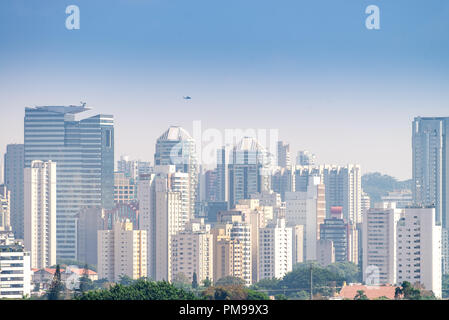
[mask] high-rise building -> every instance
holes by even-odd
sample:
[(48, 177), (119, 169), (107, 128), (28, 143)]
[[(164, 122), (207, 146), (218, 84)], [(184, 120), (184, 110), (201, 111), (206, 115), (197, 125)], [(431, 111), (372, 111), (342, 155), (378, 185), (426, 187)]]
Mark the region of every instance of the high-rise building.
[(150, 162), (148, 162), (137, 160), (130, 160), (128, 155), (122, 155), (117, 162), (117, 172), (123, 173), (126, 177), (131, 179), (137, 181), (140, 175), (144, 174), (148, 174), (152, 173), (152, 168)]
[(232, 227), (230, 230), (230, 239), (240, 243), (241, 247), (241, 253), (242, 255), (241, 260), (242, 264), (241, 273), (241, 277), (244, 281), (246, 285), (251, 285), (253, 282), (252, 276), (253, 272), (252, 263), (252, 255), (251, 248), (252, 250), (251, 237), (251, 227), (248, 223), (236, 221), (232, 223)]
[(215, 170), (209, 170), (204, 173), (205, 192), (205, 200), (208, 201), (218, 201), (219, 195), (218, 197), (217, 188), (217, 171)]
[(413, 171), (413, 182), (412, 186), (413, 198), (415, 204), (425, 206), (435, 206), (436, 222), (441, 223), (443, 228), (449, 228), (449, 207), (448, 203), (449, 195), (449, 117), (416, 117), (413, 122), (412, 133), (412, 141), (413, 153), (412, 157)]
[(396, 208), (396, 203), (383, 202), (375, 204), (374, 208), (369, 209), (364, 215), (363, 220), (363, 251), (362, 268), (363, 274), (363, 281), (367, 284), (373, 285), (382, 284), (396, 284), (396, 250), (397, 224), (401, 216), (402, 210)]
[(316, 243), (320, 236), (320, 224), (324, 223), (325, 215), (325, 187), (321, 182), (320, 177), (310, 177), (309, 181), (309, 185), (306, 192), (299, 191), (286, 193), (286, 219), (288, 226), (304, 225), (304, 253), (306, 261), (312, 260), (316, 260)]
[(182, 273), (185, 276), (191, 281), (193, 281), (193, 274), (196, 273), (198, 284), (207, 279), (213, 281), (213, 236), (210, 232), (210, 225), (204, 223), (204, 219), (193, 219), (186, 225), (186, 229), (172, 236), (171, 266), (172, 270), (171, 274), (175, 276)]
[(336, 262), (335, 251), (335, 249), (333, 241), (328, 239), (321, 239), (317, 241), (317, 247), (316, 245), (317, 251), (316, 255), (317, 257), (317, 261), (320, 265), (325, 267), (331, 264)]
[(335, 262), (342, 262), (349, 261), (358, 264), (358, 234), (354, 224), (348, 223), (343, 219), (342, 208), (340, 207), (331, 207), (331, 217), (325, 219), (323, 224), (320, 225), (320, 240), (330, 240), (333, 242), (333, 246), (335, 250)]
[(24, 230), (25, 234), (24, 241), (25, 249), (31, 253), (31, 268), (43, 269), (56, 264), (56, 214), (57, 192), (57, 163), (50, 161), (45, 162), (36, 160), (31, 162), (31, 166), (24, 169)]
[(143, 277), (147, 277), (147, 240), (146, 231), (142, 230), (133, 230), (133, 226), (131, 222), (127, 221), (119, 222), (115, 223), (113, 230), (98, 230), (98, 274), (100, 279), (105, 278), (111, 281), (119, 282), (121, 276), (127, 276), (133, 279), (138, 279)]
[(343, 207), (343, 214), (346, 221), (354, 223), (362, 223), (361, 206), (361, 197), (362, 193), (361, 182), (361, 169), (359, 165), (350, 165), (352, 164), (343, 167), (339, 166), (322, 165), (314, 167), (308, 166), (296, 166), (294, 174), (294, 191), (305, 191), (307, 187), (309, 176), (319, 176), (326, 187), (326, 216), (330, 218), (330, 208), (334, 206), (339, 206)]
[(362, 220), (363, 222), (363, 217), (366, 212), (371, 208), (371, 200), (368, 194), (362, 191), (361, 200), (361, 212)]
[(128, 177), (122, 172), (114, 172), (114, 201), (117, 205), (117, 203), (129, 203), (135, 201), (137, 198), (137, 192), (136, 181), (132, 178)]
[(381, 197), (382, 202), (395, 202), (396, 204), (396, 208), (405, 208), (413, 205), (413, 198), (412, 191), (410, 190), (404, 189), (406, 190), (398, 190), (392, 191), (387, 193), (387, 195)]
[(241, 243), (238, 239), (231, 239), (230, 232), (233, 223), (229, 223), (210, 230), (214, 238), (213, 259), (214, 281), (216, 281), (227, 276), (231, 276), (243, 279), (243, 247)]
[(435, 208), (431, 207), (427, 208), (406, 208), (404, 216), (397, 222), (397, 257), (396, 261), (397, 265), (397, 282), (401, 283), (406, 280), (412, 284), (418, 283), (422, 285), (425, 290), (431, 290), (435, 296), (441, 298), (442, 294), (442, 266), (441, 243), (442, 236), (441, 231), (441, 225), (436, 225), (435, 218)]
[(10, 216), (12, 228), (16, 239), (24, 239), (24, 214), (23, 181), (24, 155), (24, 144), (11, 144), (7, 146), (4, 158), (4, 182), (7, 188), (11, 193)]
[(245, 137), (233, 148), (231, 161), (228, 167), (229, 171), (229, 196), (230, 206), (232, 207), (242, 199), (249, 199), (250, 195), (259, 192), (270, 190), (271, 184), (270, 175), (268, 171), (270, 158), (268, 152), (254, 139), (250, 137)]
[(10, 211), (11, 199), (10, 192), (7, 188), (6, 185), (2, 184), (4, 185), (0, 185), (0, 231), (11, 231), (10, 215)]
[(188, 219), (193, 218), (195, 211), (195, 207), (196, 203), (199, 199), (198, 189), (199, 169), (198, 159), (197, 159), (195, 142), (188, 132), (180, 127), (172, 126), (157, 139), (154, 161), (155, 166), (162, 165), (175, 165), (177, 172), (188, 174), (189, 180), (189, 204), (190, 208), (189, 212)]
[(78, 215), (77, 242), (77, 261), (85, 264), (94, 265), (98, 265), (98, 230), (109, 230), (113, 228), (107, 226), (104, 215), (105, 210), (100, 207), (86, 207), (81, 209)]
[(259, 280), (263, 279), (282, 278), (289, 272), (292, 270), (292, 229), (286, 226), (285, 219), (280, 218), (265, 227), (259, 230), (260, 235), (259, 238)]
[(291, 165), (290, 154), (290, 145), (285, 143), (282, 141), (278, 141), (277, 148), (277, 165), (280, 167), (285, 168)]
[(298, 151), (296, 160), (296, 164), (302, 166), (312, 166), (316, 165), (316, 155), (306, 150), (302, 151)]
[(285, 201), (285, 193), (294, 191), (294, 177), (292, 167), (286, 168), (279, 168), (274, 171), (271, 178), (271, 187), (273, 191), (280, 194), (282, 201)]
[(75, 120), (75, 115), (90, 110), (83, 105), (81, 106), (44, 106), (25, 109), (24, 128), (24, 154), (25, 167), (30, 167), (32, 160), (53, 161), (57, 162), (57, 259), (76, 259), (77, 255), (77, 230), (77, 216), (81, 209), (88, 206), (97, 206), (107, 209), (113, 208), (114, 202), (114, 123), (113, 116), (102, 114), (79, 120)]
[(229, 201), (229, 171), (228, 167), (230, 159), (230, 146), (224, 146), (217, 150), (217, 164), (216, 173), (217, 171), (216, 187), (217, 201)]
[(31, 290), (31, 274), (30, 253), (23, 248), (23, 245), (19, 244), (2, 244), (0, 241), (0, 268), (1, 272), (0, 281), (0, 299), (21, 299), (26, 296), (30, 296)]
[(146, 175), (141, 176), (138, 185), (139, 213), (139, 225), (141, 229), (147, 231), (148, 241), (148, 273), (151, 278), (157, 280), (164, 280), (171, 281), (172, 277), (171, 257), (172, 251), (172, 236), (183, 230), (188, 221), (187, 216), (190, 206), (189, 207), (190, 194), (189, 189), (190, 183), (188, 173), (176, 172), (176, 167), (173, 165), (156, 165), (154, 174)]
[(304, 262), (304, 225), (294, 225), (296, 226), (291, 226), (292, 232), (292, 265), (294, 268), (295, 264), (296, 264)]

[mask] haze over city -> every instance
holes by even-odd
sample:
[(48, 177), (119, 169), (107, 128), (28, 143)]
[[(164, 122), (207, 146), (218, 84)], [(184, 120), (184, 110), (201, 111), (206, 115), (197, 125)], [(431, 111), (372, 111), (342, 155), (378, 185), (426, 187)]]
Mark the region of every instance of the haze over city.
[[(116, 131), (115, 150), (117, 160), (121, 154), (153, 162), (154, 142), (169, 125), (181, 125), (191, 132), (193, 120), (201, 120), (203, 128), (230, 128), (279, 129), (279, 138), (290, 143), (292, 154), (305, 149), (316, 154), (318, 163), (359, 163), (364, 173), (378, 171), (402, 179), (411, 179), (411, 121), (416, 116), (444, 116), (448, 109), (449, 86), (449, 4), (445, 1), (433, 1), (433, 8), (428, 8), (423, 1), (375, 1), (381, 8), (381, 29), (376, 31), (366, 30), (364, 9), (370, 2), (325, 1), (311, 2), (284, 1), (280, 4), (269, 1), (227, 1), (221, 4), (199, 1), (61, 1), (56, 4), (52, 1), (1, 1), (0, 10), (2, 48), (0, 52), (0, 111), (4, 116), (0, 117), (0, 153), (5, 152), (5, 144), (22, 141), (24, 108), (37, 105), (68, 105), (86, 101), (93, 113), (114, 114)], [(81, 7), (81, 28), (74, 33), (64, 27), (66, 6), (73, 2)], [(191, 96), (192, 100), (186, 101), (182, 97)]]

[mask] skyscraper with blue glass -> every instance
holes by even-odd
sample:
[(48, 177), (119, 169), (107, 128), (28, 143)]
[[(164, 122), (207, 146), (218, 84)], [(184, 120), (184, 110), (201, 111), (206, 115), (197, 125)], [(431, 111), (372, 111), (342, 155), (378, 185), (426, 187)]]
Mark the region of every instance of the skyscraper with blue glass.
[(57, 259), (77, 259), (77, 216), (82, 208), (89, 207), (102, 207), (109, 210), (113, 207), (114, 163), (114, 123), (113, 116), (100, 114), (95, 116), (79, 120), (75, 120), (75, 115), (90, 110), (84, 106), (44, 106), (25, 109), (24, 128), (24, 166), (28, 168), (33, 160), (51, 160), (57, 163), (57, 238)]

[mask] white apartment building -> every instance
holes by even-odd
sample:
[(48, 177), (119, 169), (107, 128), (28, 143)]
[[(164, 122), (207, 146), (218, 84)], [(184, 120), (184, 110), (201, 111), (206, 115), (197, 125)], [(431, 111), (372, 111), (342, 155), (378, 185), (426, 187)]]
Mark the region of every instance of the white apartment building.
[(204, 219), (194, 219), (186, 225), (186, 229), (172, 236), (171, 253), (171, 261), (172, 275), (174, 276), (181, 273), (188, 277), (193, 282), (193, 274), (196, 272), (198, 284), (201, 284), (202, 281), (206, 279), (213, 280), (213, 236), (210, 232), (210, 224), (204, 224)]
[(10, 231), (11, 229), (10, 213), (11, 203), (11, 199), (10, 192), (6, 187), (5, 185), (0, 185), (0, 231)]
[(277, 219), (277, 221), (260, 230), (259, 243), (259, 280), (263, 279), (282, 278), (284, 275), (292, 270), (292, 229), (287, 227), (286, 224), (285, 219)]
[(171, 237), (184, 229), (189, 217), (190, 200), (189, 181), (188, 174), (176, 171), (175, 165), (159, 165), (154, 168), (155, 173), (146, 175), (140, 177), (138, 184), (139, 216), (139, 225), (141, 229), (147, 231), (148, 243), (148, 274), (152, 279), (170, 281), (172, 277), (171, 256)]
[(0, 299), (8, 298), (13, 299), (20, 299), (25, 296), (29, 296), (31, 291), (31, 276), (30, 253), (24, 250), (23, 246), (15, 244), (13, 245), (0, 245)]
[(384, 202), (375, 204), (375, 208), (369, 209), (364, 215), (362, 234), (363, 258), (363, 281), (367, 284), (371, 285), (384, 284), (396, 284), (396, 244), (397, 224), (401, 216), (402, 210), (397, 208), (395, 203)]
[(404, 216), (397, 223), (397, 284), (407, 281), (412, 284), (419, 283), (427, 290), (432, 290), (436, 297), (442, 297), (442, 277), (441, 226), (435, 224), (435, 208), (406, 208)]
[(98, 230), (98, 275), (100, 279), (105, 278), (111, 281), (119, 281), (121, 276), (128, 276), (133, 279), (138, 279), (142, 277), (147, 277), (147, 238), (145, 230), (133, 230), (133, 224), (128, 220), (121, 222), (117, 222), (114, 226), (113, 230)]
[(51, 161), (32, 161), (30, 167), (24, 168), (24, 240), (25, 250), (29, 251), (31, 256), (31, 268), (43, 269), (50, 266), (56, 264), (56, 187), (56, 163)]
[(325, 215), (325, 188), (319, 177), (310, 177), (309, 181), (309, 185), (306, 192), (296, 191), (298, 192), (286, 192), (285, 196), (286, 208), (286, 221), (288, 226), (304, 225), (304, 251), (306, 261), (312, 260), (316, 260), (316, 243), (320, 236), (320, 224), (324, 223)]
[(252, 274), (252, 262), (251, 229), (251, 225), (247, 223), (235, 221), (232, 223), (232, 227), (230, 231), (230, 236), (231, 240), (235, 240), (239, 242), (241, 247), (241, 261), (242, 265), (241, 272), (242, 276), (241, 277), (245, 282), (245, 284), (249, 286), (253, 283)]
[(326, 216), (330, 217), (330, 208), (336, 206), (341, 206), (343, 209), (343, 216), (346, 221), (354, 224), (362, 222), (361, 205), (362, 205), (361, 168), (359, 165), (349, 164), (345, 166), (328, 165), (312, 166), (295, 166), (294, 175), (293, 191), (306, 191), (310, 176), (319, 176), (326, 189)]

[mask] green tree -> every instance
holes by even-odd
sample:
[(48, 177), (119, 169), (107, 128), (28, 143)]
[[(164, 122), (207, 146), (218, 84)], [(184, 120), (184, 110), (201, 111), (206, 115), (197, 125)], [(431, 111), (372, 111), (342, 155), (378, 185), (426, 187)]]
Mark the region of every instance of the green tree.
[(53, 279), (49, 289), (47, 293), (47, 299), (50, 300), (58, 300), (62, 298), (61, 293), (64, 291), (65, 287), (61, 279), (60, 265), (57, 265)]
[(291, 272), (287, 273), (279, 283), (277, 288), (281, 289), (285, 288), (285, 294), (292, 295), (296, 292), (307, 291), (310, 297), (311, 278), (312, 276), (313, 293), (314, 295), (319, 294), (322, 296), (332, 296), (335, 291), (336, 286), (341, 286), (345, 280), (344, 276), (321, 266), (317, 263), (313, 262), (308, 262), (295, 265), (295, 267)]
[(421, 300), (421, 290), (417, 288), (414, 287), (410, 282), (406, 281), (405, 281), (403, 282), (402, 282), (401, 286), (396, 288), (395, 291), (395, 299), (414, 300)]
[(224, 286), (237, 285), (241, 285), (241, 286), (245, 285), (245, 283), (243, 279), (237, 277), (231, 276), (227, 276), (217, 280), (215, 284), (217, 286)]
[(355, 294), (354, 300), (369, 300), (364, 291), (365, 290), (358, 290), (356, 296)]
[(269, 297), (266, 293), (254, 290), (248, 289), (247, 290), (247, 300), (269, 300)]
[(115, 284), (108, 289), (104, 289), (89, 291), (83, 293), (74, 299), (81, 300), (196, 300), (199, 298), (192, 293), (180, 288), (178, 288), (166, 281), (159, 281), (157, 282), (140, 279), (135, 281), (130, 285)]
[(212, 282), (207, 276), (206, 279), (204, 279), (202, 283), (204, 284), (202, 285), (206, 288), (210, 287), (212, 284)]
[(127, 286), (133, 284), (134, 282), (134, 280), (130, 277), (127, 275), (120, 275), (119, 278), (119, 284)]
[(198, 288), (198, 283), (197, 276), (196, 272), (194, 272), (192, 278), (193, 278), (192, 281), (192, 288), (194, 289)]

